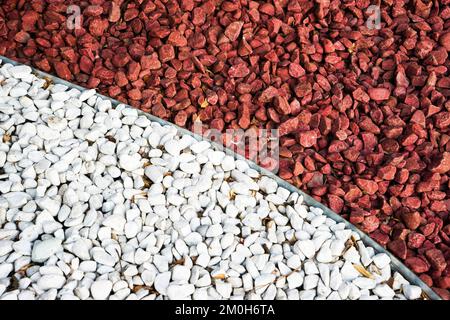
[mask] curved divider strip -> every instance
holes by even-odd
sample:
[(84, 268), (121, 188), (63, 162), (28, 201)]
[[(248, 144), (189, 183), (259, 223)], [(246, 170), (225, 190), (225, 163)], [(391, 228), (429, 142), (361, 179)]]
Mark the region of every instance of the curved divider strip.
[[(334, 220), (339, 223), (344, 223), (347, 228), (359, 234), (362, 240), (366, 245), (374, 248), (377, 253), (386, 253), (391, 259), (391, 263), (393, 266), (393, 271), (397, 271), (412, 284), (419, 286), (428, 297), (432, 300), (443, 300), (415, 274), (398, 259), (392, 254), (352, 224), (304, 192), (253, 162), (227, 148), (217, 143), (204, 138), (184, 128), (182, 128), (172, 123), (142, 111), (138, 110), (141, 115), (145, 115), (150, 120), (158, 123), (162, 125), (169, 125), (175, 127), (179, 133), (189, 135), (198, 140), (208, 140), (212, 146), (221, 148), (225, 153), (238, 159), (247, 161), (251, 167), (260, 173), (273, 179), (282, 187), (292, 192), (296, 192), (303, 196), (305, 203), (309, 206), (321, 208), (326, 216)], [(75, 88), (81, 90), (86, 90), (86, 88), (77, 85), (31, 67), (34, 74), (50, 79), (56, 84), (62, 84), (71, 88)], [(0, 62), (9, 63), (13, 65), (19, 65), (20, 63), (0, 55)], [(111, 100), (113, 107), (123, 103), (109, 97), (96, 93), (103, 99)], [(127, 107), (132, 108), (131, 106), (125, 104)]]

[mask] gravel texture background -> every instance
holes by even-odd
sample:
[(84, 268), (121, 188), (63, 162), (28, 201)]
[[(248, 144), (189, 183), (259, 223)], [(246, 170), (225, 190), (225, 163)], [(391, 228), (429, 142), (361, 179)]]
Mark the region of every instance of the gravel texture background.
[[(200, 118), (207, 126), (218, 129), (259, 127), (278, 128), (282, 131), (280, 177), (292, 182), (348, 219), (392, 251), (444, 297), (449, 298), (450, 276), (449, 176), (450, 164), (450, 120), (448, 62), (450, 42), (448, 1), (384, 1), (381, 7), (382, 21), (381, 30), (366, 30), (370, 1), (281, 1), (261, 3), (254, 1), (69, 1), (3, 1), (0, 10), (0, 53), (88, 87), (98, 87), (101, 92), (189, 128), (193, 119)], [(72, 2), (81, 6), (82, 27), (74, 31), (67, 28), (67, 6)]]

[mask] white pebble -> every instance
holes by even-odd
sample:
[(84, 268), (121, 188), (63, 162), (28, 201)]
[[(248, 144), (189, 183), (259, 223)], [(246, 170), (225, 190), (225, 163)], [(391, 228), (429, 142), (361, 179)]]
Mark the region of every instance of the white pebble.
[(92, 296), (94, 300), (103, 300), (107, 299), (110, 294), (111, 291), (113, 286), (112, 282), (108, 280), (98, 280), (94, 282), (93, 282), (90, 289), (91, 293)]

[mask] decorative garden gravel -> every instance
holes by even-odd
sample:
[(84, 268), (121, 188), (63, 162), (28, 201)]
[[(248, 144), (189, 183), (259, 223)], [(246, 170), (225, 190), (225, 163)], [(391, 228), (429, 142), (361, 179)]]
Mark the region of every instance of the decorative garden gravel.
[[(450, 9), (448, 0), (323, 1), (319, 0), (241, 1), (155, 0), (108, 1), (42, 0), (20, 1), (6, 0), (0, 7), (0, 53), (88, 87), (98, 87), (101, 92), (190, 129), (194, 119), (200, 118), (206, 126), (217, 129), (262, 127), (281, 129), (280, 175), (345, 217), (399, 257), (428, 284), (435, 286), (442, 296), (449, 298), (450, 276), (450, 188), (449, 89)], [(368, 6), (379, 3), (381, 10), (381, 28), (369, 30), (366, 25), (373, 13)], [(81, 27), (75, 30), (67, 28), (67, 21), (74, 22), (74, 10), (67, 10), (69, 4), (80, 5)]]
[(420, 299), (422, 294), (420, 287), (409, 284), (400, 274), (391, 272), (390, 258), (385, 253), (375, 254), (372, 247), (365, 247), (357, 234), (322, 214), (322, 209), (304, 206), (302, 197), (281, 187), (269, 177), (262, 176), (245, 162), (214, 149), (205, 141), (200, 142), (187, 135), (179, 136), (175, 127), (154, 123), (134, 109), (121, 105), (113, 109), (109, 100), (103, 100), (92, 90), (80, 91), (33, 76), (29, 66), (4, 64), (0, 69), (0, 238), (0, 299), (326, 299)]

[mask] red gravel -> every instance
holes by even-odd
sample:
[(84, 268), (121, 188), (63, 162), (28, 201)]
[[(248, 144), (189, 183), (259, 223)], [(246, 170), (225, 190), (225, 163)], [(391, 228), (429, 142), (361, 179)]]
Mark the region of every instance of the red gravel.
[[(450, 295), (450, 196), (450, 85), (448, 52), (450, 48), (450, 0), (382, 0), (382, 30), (366, 30), (368, 0), (285, 0), (261, 2), (243, 0), (239, 1), (149, 0), (122, 1), (4, 0), (0, 9), (0, 53), (86, 87), (97, 87), (103, 93), (191, 129), (193, 119), (199, 118), (207, 125), (215, 129), (261, 127), (281, 129), (280, 177), (292, 182), (354, 223), (399, 257), (426, 282), (447, 299)], [(75, 31), (66, 29), (66, 7), (77, 2), (82, 8), (82, 28)]]

